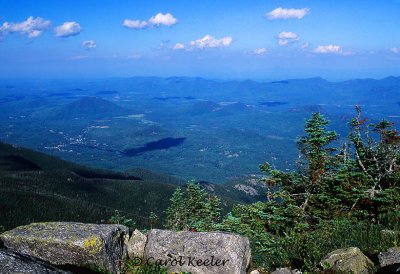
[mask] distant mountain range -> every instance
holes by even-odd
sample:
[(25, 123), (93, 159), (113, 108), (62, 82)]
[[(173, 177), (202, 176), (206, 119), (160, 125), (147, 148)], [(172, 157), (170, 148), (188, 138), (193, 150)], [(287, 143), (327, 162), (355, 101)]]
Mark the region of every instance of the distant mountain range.
[(336, 82), (331, 82), (318, 77), (305, 79), (291, 79), (264, 82), (256, 81), (214, 80), (201, 78), (179, 77), (162, 78), (154, 77), (133, 77), (90, 80), (22, 82), (0, 81), (0, 140), (46, 153), (87, 166), (122, 171), (134, 168), (144, 168), (179, 177), (186, 180), (195, 179), (218, 183), (228, 182), (233, 179), (259, 174), (258, 165), (266, 161), (281, 169), (294, 169), (298, 155), (295, 140), (304, 133), (304, 122), (314, 112), (322, 112), (331, 122), (329, 127), (337, 131), (342, 139), (348, 135), (348, 124), (355, 115), (354, 106), (359, 104), (363, 109), (363, 114), (372, 124), (384, 118), (400, 125), (400, 77), (389, 77), (382, 79), (358, 79)]

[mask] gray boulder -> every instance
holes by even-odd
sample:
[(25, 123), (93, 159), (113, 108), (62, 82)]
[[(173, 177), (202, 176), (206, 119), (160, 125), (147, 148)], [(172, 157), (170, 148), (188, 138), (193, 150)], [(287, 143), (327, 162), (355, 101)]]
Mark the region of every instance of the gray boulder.
[(399, 264), (400, 267), (400, 247), (394, 247), (389, 249), (388, 248), (387, 252), (383, 252), (379, 253), (378, 257), (379, 261), (381, 267), (384, 267)]
[(43, 274), (47, 273), (56, 274), (66, 274), (70, 272), (60, 270), (44, 262), (26, 255), (22, 255), (11, 251), (6, 249), (0, 249), (0, 273), (5, 274), (17, 273), (36, 274)]
[(126, 236), (125, 241), (125, 246), (127, 253), (128, 258), (132, 259), (136, 257), (143, 258), (145, 254), (145, 247), (147, 239), (147, 236), (138, 230), (136, 228), (136, 231), (135, 229), (130, 237)]
[(251, 255), (249, 241), (247, 238), (235, 234), (215, 232), (190, 232), (188, 231), (180, 232), (152, 229), (148, 234), (147, 243), (145, 249), (146, 262), (159, 264), (165, 267), (172, 272), (186, 271), (195, 274), (244, 274), (249, 265)]
[(41, 259), (55, 265), (95, 266), (98, 268), (114, 273), (120, 273), (124, 250), (123, 239), (128, 232), (128, 228), (120, 225), (105, 225), (59, 222), (50, 222), (48, 223), (35, 223), (28, 225), (15, 228), (0, 235), (0, 237), (6, 247), (16, 252)]
[(350, 272), (357, 274), (365, 274), (369, 273), (369, 269), (374, 266), (373, 265), (372, 261), (361, 252), (359, 248), (355, 247), (349, 247), (351, 248), (339, 249), (334, 251), (328, 254), (319, 264), (325, 269), (332, 269), (337, 271)]

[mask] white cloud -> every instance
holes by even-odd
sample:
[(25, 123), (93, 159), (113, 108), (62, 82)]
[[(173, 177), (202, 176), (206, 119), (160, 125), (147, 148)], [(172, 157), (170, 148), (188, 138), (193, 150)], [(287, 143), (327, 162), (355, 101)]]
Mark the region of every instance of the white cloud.
[(266, 14), (266, 16), (269, 20), (284, 19), (293, 19), (291, 18), (297, 19), (301, 19), (306, 15), (310, 13), (310, 9), (309, 8), (295, 9), (287, 9), (280, 7), (279, 7)]
[(265, 48), (256, 48), (258, 49), (254, 49), (252, 53), (255, 55), (265, 55), (267, 53), (267, 49)]
[(341, 46), (337, 45), (329, 45), (321, 46), (321, 45), (316, 48), (315, 48), (313, 52), (315, 53), (322, 54), (335, 54), (345, 56), (352, 56), (356, 54), (356, 52), (349, 50), (345, 51)]
[(181, 43), (178, 43), (173, 46), (173, 50), (180, 50), (185, 49), (185, 45)]
[(44, 18), (38, 17), (34, 18), (31, 16), (22, 22), (16, 23), (4, 22), (0, 27), (0, 38), (5, 36), (10, 33), (19, 33), (23, 35), (27, 35), (30, 38), (34, 38), (40, 36), (43, 32), (45, 30), (49, 28), (51, 24), (51, 21), (43, 19)]
[(400, 47), (394, 47), (390, 49), (390, 51), (396, 54), (400, 54)]
[(207, 48), (212, 48), (227, 47), (231, 45), (233, 41), (233, 38), (229, 36), (224, 37), (220, 39), (217, 39), (207, 34), (202, 38), (192, 41), (189, 43), (192, 48), (204, 49)]
[(171, 26), (176, 24), (178, 20), (171, 14), (169, 13), (165, 14), (159, 13), (149, 19), (148, 22), (151, 26), (161, 26), (159, 25)]
[(55, 32), (57, 37), (68, 37), (78, 35), (82, 30), (81, 26), (76, 22), (72, 22), (66, 22), (59, 26), (55, 28)]
[(124, 26), (128, 28), (137, 29), (143, 29), (147, 27), (148, 25), (149, 24), (145, 21), (135, 20), (125, 19), (123, 23), (123, 27)]
[(176, 43), (172, 48), (174, 50), (184, 50), (191, 51), (197, 49), (217, 48), (228, 47), (232, 44), (233, 40), (234, 39), (230, 36), (226, 36), (219, 39), (215, 38), (212, 36), (207, 34), (203, 37), (196, 40), (191, 41), (187, 44), (180, 43)]
[(279, 33), (277, 37), (278, 39), (278, 43), (280, 46), (284, 46), (290, 43), (291, 43), (295, 42), (299, 40), (299, 36), (296, 33), (292, 32), (288, 32), (284, 31), (284, 32)]
[(93, 40), (87, 40), (82, 42), (82, 46), (86, 48), (87, 49), (93, 49), (97, 47), (97, 45), (95, 41)]
[(151, 27), (158, 27), (162, 25), (166, 26), (170, 26), (174, 25), (179, 21), (170, 13), (162, 14), (164, 13), (159, 13), (154, 16), (153, 16), (146, 21), (137, 20), (125, 19), (123, 22), (123, 26), (133, 29), (143, 29)]
[(319, 46), (313, 51), (316, 53), (326, 54), (328, 53), (339, 54), (343, 54), (343, 50), (341, 46), (337, 45), (327, 45), (325, 46)]

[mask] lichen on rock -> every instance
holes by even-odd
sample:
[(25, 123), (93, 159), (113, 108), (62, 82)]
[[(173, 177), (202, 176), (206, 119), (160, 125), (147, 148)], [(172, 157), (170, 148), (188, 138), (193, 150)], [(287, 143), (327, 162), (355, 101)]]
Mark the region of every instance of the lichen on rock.
[(124, 248), (123, 240), (128, 231), (127, 227), (120, 225), (106, 225), (60, 222), (50, 222), (48, 223), (34, 223), (29, 225), (18, 227), (4, 233), (0, 236), (6, 247), (21, 254), (26, 254), (46, 261), (52, 264), (57, 265), (95, 266), (113, 273), (119, 273), (121, 269), (121, 262), (123, 258)]

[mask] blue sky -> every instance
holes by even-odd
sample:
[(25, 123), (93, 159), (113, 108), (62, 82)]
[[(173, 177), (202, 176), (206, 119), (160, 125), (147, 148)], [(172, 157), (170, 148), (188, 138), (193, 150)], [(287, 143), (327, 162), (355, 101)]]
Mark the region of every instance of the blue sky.
[(264, 79), (298, 78), (320, 76), (331, 80), (359, 77), (363, 78), (370, 77), (377, 78), (393, 75), (400, 76), (400, 0), (324, 0), (268, 1), (248, 0), (190, 1), (186, 0), (138, 1), (121, 1), (96, 0), (78, 1), (70, 0), (44, 1), (0, 0), (0, 78), (75, 78), (143, 76), (198, 76), (211, 78)]

